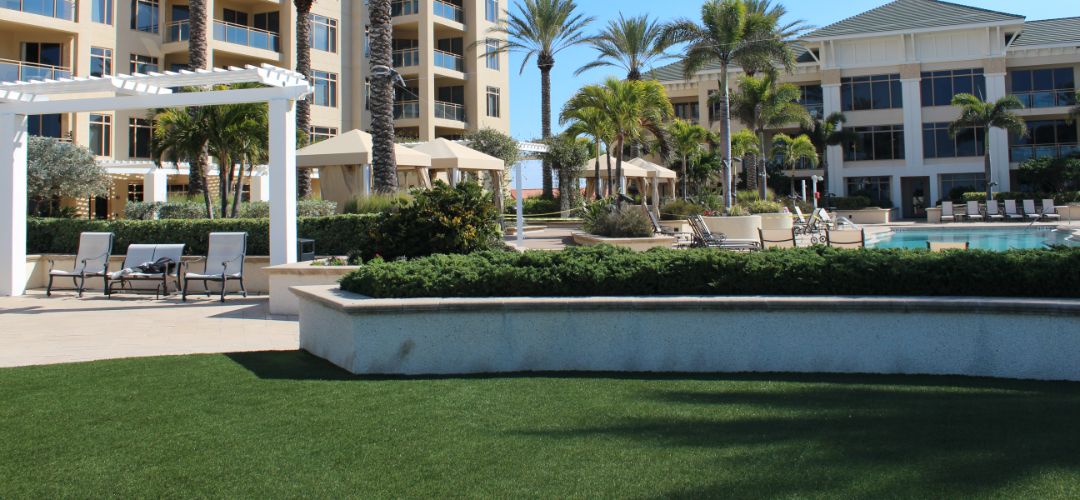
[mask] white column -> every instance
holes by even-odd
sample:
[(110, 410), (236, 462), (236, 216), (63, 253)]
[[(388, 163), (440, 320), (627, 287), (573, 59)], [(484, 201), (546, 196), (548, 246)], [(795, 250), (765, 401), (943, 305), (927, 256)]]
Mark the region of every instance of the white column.
[(269, 101), (269, 136), (270, 152), (269, 172), (271, 197), (270, 208), (271, 221), (270, 230), (270, 248), (271, 266), (297, 262), (296, 193), (296, 146), (295, 101), (279, 99)]
[(155, 202), (167, 202), (168, 175), (164, 170), (154, 167), (149, 170), (144, 176), (143, 182), (144, 190), (144, 201), (152, 203)]
[(27, 120), (25, 115), (1, 114), (0, 119), (0, 296), (15, 296), (25, 293), (26, 277), (26, 230), (27, 208)]
[(519, 161), (514, 167), (515, 173), (516, 207), (516, 240), (519, 248), (523, 248), (524, 238), (523, 202), (522, 173), (524, 166), (524, 162)]
[[(843, 174), (843, 149), (841, 145), (827, 146), (826, 157), (828, 168), (827, 174), (828, 184), (824, 190), (839, 196), (844, 195), (843, 188), (844, 183)], [(827, 117), (833, 113), (842, 111), (841, 98), (841, 86), (836, 84), (823, 85), (823, 114)]]
[(923, 163), (922, 113), (920, 79), (902, 79), (903, 115), (904, 136), (906, 165), (910, 170), (918, 169)]
[[(997, 128), (991, 128), (989, 134), (989, 142), (991, 157), (992, 182), (998, 183), (994, 188), (995, 192), (1011, 191), (1008, 134), (1005, 130)], [(1001, 73), (985, 74), (986, 84), (987, 102), (995, 101), (1006, 96), (1005, 74)]]
[(261, 201), (266, 202), (270, 200), (270, 178), (268, 173), (260, 175), (255, 175), (250, 177), (251, 193), (251, 201)]

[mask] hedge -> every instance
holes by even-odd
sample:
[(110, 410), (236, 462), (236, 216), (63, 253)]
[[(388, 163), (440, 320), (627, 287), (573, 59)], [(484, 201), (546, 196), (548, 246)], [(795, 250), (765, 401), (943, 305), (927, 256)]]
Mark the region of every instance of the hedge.
[[(269, 219), (217, 219), (119, 220), (108, 221), (77, 219), (51, 219), (29, 218), (27, 232), (27, 252), (33, 254), (47, 253), (72, 254), (77, 251), (79, 233), (86, 231), (114, 232), (116, 238), (113, 250), (115, 254), (123, 254), (130, 243), (186, 243), (185, 253), (193, 255), (202, 255), (206, 253), (209, 232), (248, 232), (248, 255), (269, 255)], [(375, 215), (340, 215), (338, 216), (298, 219), (298, 237), (315, 239), (317, 254), (345, 255), (357, 249), (371, 246), (371, 236), (376, 220)]]
[[(1046, 199), (1053, 199), (1056, 205), (1062, 206), (1074, 203), (1080, 202), (1080, 192), (1066, 191), (1067, 192), (1047, 193), (1005, 192), (1000, 192), (994, 193), (994, 199), (998, 201), (1013, 200), (1020, 202), (1027, 199), (1036, 201), (1036, 205), (1041, 206), (1041, 200)], [(985, 192), (965, 192), (962, 196), (962, 201), (976, 201), (983, 202), (986, 198)]]
[(387, 262), (375, 260), (345, 277), (340, 284), (345, 290), (377, 298), (443, 297), (755, 295), (985, 296), (1050, 297), (1080, 297), (1080, 249), (1021, 250), (1004, 252), (964, 251), (933, 253), (923, 250), (880, 249), (844, 250), (823, 247), (740, 253), (703, 249), (685, 250), (656, 249), (640, 253), (604, 246), (588, 248), (570, 248), (560, 252), (536, 251), (522, 253), (484, 252), (467, 255), (439, 255), (408, 261)]

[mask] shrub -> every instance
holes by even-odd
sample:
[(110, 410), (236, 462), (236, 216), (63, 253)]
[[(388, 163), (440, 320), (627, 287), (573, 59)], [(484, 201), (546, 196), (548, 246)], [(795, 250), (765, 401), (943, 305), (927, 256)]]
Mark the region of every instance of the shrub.
[[(719, 295), (820, 295), (1080, 297), (1080, 273), (1072, 272), (1080, 266), (1080, 249), (1021, 250), (1004, 252), (975, 251), (934, 253), (923, 250), (878, 249), (842, 250), (824, 247), (741, 253), (702, 249), (682, 250), (656, 249), (641, 253), (604, 246), (559, 251), (483, 252), (470, 255), (443, 255), (403, 262), (374, 262), (342, 279), (342, 289), (374, 297), (461, 297)], [(1009, 276), (1008, 286), (1002, 286), (1001, 276)]]
[(179, 202), (167, 202), (161, 205), (158, 210), (158, 217), (161, 219), (205, 219), (206, 215), (206, 210), (204, 202), (188, 201), (181, 201)]
[(150, 220), (154, 219), (160, 209), (165, 204), (160, 202), (133, 202), (129, 201), (125, 206), (124, 213), (124, 218), (130, 220)]
[(782, 212), (784, 207), (782, 203), (775, 201), (767, 201), (758, 199), (746, 203), (742, 203), (739, 205), (743, 207), (751, 214), (774, 213)]
[(830, 200), (833, 206), (840, 210), (860, 210), (872, 206), (872, 202), (869, 197), (861, 196), (852, 196), (848, 197), (834, 197)]
[[(535, 197), (522, 200), (523, 215), (544, 215), (558, 218), (560, 210), (560, 198), (550, 198)], [(507, 207), (507, 213), (516, 214), (516, 201)]]
[(651, 223), (640, 206), (626, 204), (620, 210), (608, 200), (600, 200), (590, 204), (584, 212), (582, 228), (588, 233), (600, 236), (616, 238), (627, 237), (648, 237), (653, 235), (653, 229)]
[(351, 214), (368, 214), (381, 213), (392, 209), (399, 206), (405, 206), (413, 199), (407, 194), (400, 193), (391, 195), (374, 194), (370, 196), (364, 196), (353, 198), (345, 204), (344, 213)]
[(701, 215), (708, 211), (708, 207), (683, 200), (674, 200), (661, 207), (661, 215), (663, 220), (683, 220), (695, 215)]
[[(312, 199), (303, 199), (297, 201), (297, 217), (323, 217), (335, 215), (337, 206), (336, 202), (324, 200)], [(238, 209), (237, 214), (239, 218), (270, 218), (270, 206), (268, 202), (262, 201), (241, 203)]]

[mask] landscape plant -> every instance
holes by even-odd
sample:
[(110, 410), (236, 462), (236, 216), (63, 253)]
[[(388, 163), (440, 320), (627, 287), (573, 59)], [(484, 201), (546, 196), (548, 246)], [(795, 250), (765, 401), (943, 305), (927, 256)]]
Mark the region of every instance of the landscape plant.
[(32, 136), (29, 140), (27, 152), (27, 193), (33, 208), (31, 211), (34, 215), (53, 216), (59, 212), (61, 198), (85, 199), (89, 197), (107, 195), (110, 183), (109, 176), (104, 168), (97, 164), (92, 154), (87, 148), (51, 138)]
[(960, 108), (960, 116), (949, 124), (949, 135), (954, 138), (962, 131), (973, 128), (980, 129), (983, 135), (982, 139), (984, 163), (984, 176), (986, 188), (985, 200), (992, 200), (994, 187), (991, 157), (990, 132), (993, 128), (1001, 129), (1013, 135), (1020, 136), (1026, 135), (1027, 131), (1024, 119), (1014, 112), (1024, 107), (1017, 96), (1008, 95), (993, 102), (986, 102), (972, 94), (962, 93), (954, 96), (950, 104)]
[(632, 205), (619, 206), (611, 200), (603, 199), (592, 202), (586, 206), (582, 218), (582, 229), (588, 233), (599, 236), (614, 238), (636, 238), (653, 236), (653, 229), (642, 206)]
[(569, 216), (571, 210), (579, 208), (582, 203), (579, 186), (581, 173), (590, 158), (589, 143), (581, 141), (568, 134), (559, 134), (545, 141), (549, 149), (545, 154), (545, 158), (559, 174), (559, 202), (558, 209), (563, 217)]
[[(766, 130), (796, 124), (801, 127), (809, 126), (811, 119), (806, 109), (799, 103), (800, 91), (798, 87), (789, 83), (778, 83), (771, 72), (766, 72), (762, 77), (744, 76), (739, 80), (738, 87), (731, 104), (733, 114), (757, 135), (760, 145), (757, 165), (748, 165), (747, 179), (753, 178), (762, 196), (766, 198), (767, 176), (765, 159), (770, 158), (771, 146), (777, 145), (778, 141), (775, 137), (771, 143), (766, 140)], [(718, 99), (718, 95), (714, 93), (713, 100)]]

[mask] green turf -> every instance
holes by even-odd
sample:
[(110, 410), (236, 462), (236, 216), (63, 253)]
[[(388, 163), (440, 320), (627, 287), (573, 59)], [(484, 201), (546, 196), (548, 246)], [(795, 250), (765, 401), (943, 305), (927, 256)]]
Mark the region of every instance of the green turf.
[(0, 498), (113, 497), (542, 497), (698, 497), (759, 498), (914, 497), (1076, 498), (1080, 493), (1080, 384), (930, 377), (761, 375), (681, 376), (550, 375), (460, 378), (388, 379), (351, 377), (307, 354), (290, 352), (141, 359), (0, 370)]

